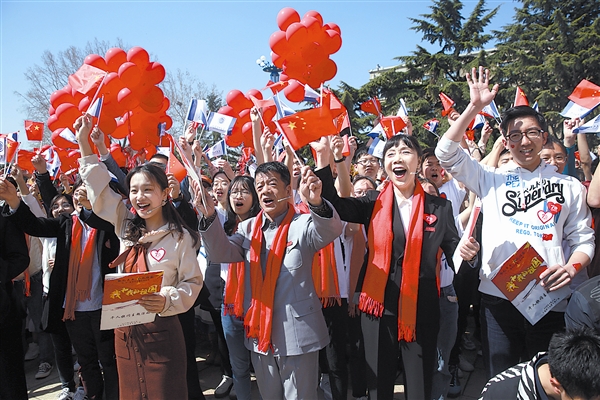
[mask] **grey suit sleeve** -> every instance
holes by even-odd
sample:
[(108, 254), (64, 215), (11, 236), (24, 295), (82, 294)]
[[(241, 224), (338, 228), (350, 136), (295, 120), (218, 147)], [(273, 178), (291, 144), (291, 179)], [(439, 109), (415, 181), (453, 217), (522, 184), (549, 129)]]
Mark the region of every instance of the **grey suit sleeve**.
[(218, 223), (212, 223), (203, 230), (202, 223), (200, 225), (200, 232), (205, 249), (207, 253), (207, 257), (213, 262), (220, 263), (226, 263), (243, 261), (245, 253), (243, 248), (243, 244), (246, 239), (242, 234), (236, 233), (228, 238), (221, 224), (217, 222)]
[(308, 243), (317, 251), (326, 246), (342, 234), (343, 227), (342, 222), (338, 214), (332, 205), (326, 200), (322, 200), (327, 203), (333, 212), (332, 218), (325, 218), (320, 216), (311, 210), (311, 221), (306, 232)]

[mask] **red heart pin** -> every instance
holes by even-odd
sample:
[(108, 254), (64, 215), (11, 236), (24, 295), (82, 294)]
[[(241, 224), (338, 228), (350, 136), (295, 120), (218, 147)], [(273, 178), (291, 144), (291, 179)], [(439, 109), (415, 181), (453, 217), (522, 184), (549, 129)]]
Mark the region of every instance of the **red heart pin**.
[(561, 211), (562, 207), (561, 205), (553, 202), (548, 202), (548, 208), (550, 212), (554, 215), (558, 214)]
[(434, 214), (427, 214), (424, 216), (424, 220), (428, 223), (427, 224), (431, 225), (436, 222), (437, 218)]
[(149, 254), (150, 254), (151, 257), (157, 261), (160, 261), (165, 256), (166, 252), (167, 251), (163, 248), (158, 248), (160, 249), (152, 249)]

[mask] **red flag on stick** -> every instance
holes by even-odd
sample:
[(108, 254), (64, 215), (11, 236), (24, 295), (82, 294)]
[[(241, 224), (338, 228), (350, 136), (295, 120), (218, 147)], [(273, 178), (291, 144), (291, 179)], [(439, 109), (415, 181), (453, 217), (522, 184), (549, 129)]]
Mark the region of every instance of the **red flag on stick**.
[(360, 109), (365, 112), (373, 114), (377, 116), (381, 116), (382, 115), (381, 106), (379, 99), (375, 97), (363, 103), (360, 105)]
[(400, 133), (406, 126), (406, 124), (402, 118), (397, 116), (389, 116), (381, 118), (380, 123), (385, 132), (388, 139)]
[(278, 123), (292, 148), (297, 150), (311, 142), (319, 139), (324, 136), (332, 135), (337, 133), (330, 110), (326, 106), (317, 108), (301, 111), (286, 117), (279, 119)]
[(584, 79), (576, 87), (568, 98), (575, 103), (586, 108), (591, 109), (596, 107), (600, 102), (600, 86), (597, 85), (589, 81)]
[(441, 115), (444, 117), (448, 115), (454, 107), (456, 103), (448, 96), (444, 93), (440, 91), (439, 96), (442, 103), (443, 109)]
[(83, 64), (75, 73), (69, 76), (68, 80), (70, 87), (83, 94), (87, 94), (92, 90), (96, 91), (103, 79), (107, 74), (107, 72), (87, 64)]
[(44, 123), (40, 122), (36, 122), (25, 120), (25, 128), (28, 140), (33, 141), (42, 141), (44, 128)]
[(529, 106), (529, 101), (525, 93), (521, 88), (517, 86), (516, 91), (514, 105), (513, 104), (514, 107), (519, 106)]

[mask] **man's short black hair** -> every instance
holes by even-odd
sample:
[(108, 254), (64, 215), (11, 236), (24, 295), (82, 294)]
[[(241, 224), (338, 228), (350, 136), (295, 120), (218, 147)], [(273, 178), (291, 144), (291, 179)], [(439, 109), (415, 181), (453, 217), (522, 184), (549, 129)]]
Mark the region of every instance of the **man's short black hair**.
[(598, 376), (600, 369), (600, 335), (594, 330), (586, 327), (557, 333), (551, 339), (548, 352), (548, 363), (551, 375), (558, 381), (571, 398), (580, 398), (591, 399), (600, 395), (600, 380)]
[(550, 149), (554, 149), (554, 144), (556, 144), (561, 148), (562, 152), (565, 156), (566, 158), (567, 154), (567, 150), (562, 141), (561, 141), (554, 136), (549, 134), (546, 142), (543, 147), (544, 148)]
[(285, 185), (286, 186), (290, 185), (291, 180), (290, 173), (286, 165), (282, 163), (277, 161), (270, 162), (264, 163), (258, 166), (255, 172), (255, 178), (258, 174), (262, 174), (277, 173)]
[(507, 129), (510, 122), (517, 118), (526, 117), (533, 117), (537, 120), (540, 127), (544, 132), (547, 132), (547, 123), (543, 115), (529, 106), (515, 106), (517, 107), (512, 107), (506, 110), (505, 111), (502, 116), (502, 121), (500, 125), (501, 132), (505, 136), (508, 134)]
[(360, 159), (362, 157), (366, 155), (371, 155), (368, 153), (369, 147), (365, 145), (358, 148), (354, 155), (353, 162), (356, 164)]
[(422, 156), (420, 160), (420, 164), (422, 167), (422, 165), (428, 157), (433, 156), (437, 158), (437, 157), (435, 154), (435, 148), (430, 147), (425, 149), (424, 148)]
[(377, 188), (377, 184), (375, 180), (372, 178), (368, 176), (362, 175), (356, 175), (353, 180), (352, 183), (354, 185), (360, 181), (362, 180), (366, 180), (372, 185), (374, 190)]
[(150, 160), (155, 159), (160, 159), (164, 161), (166, 162), (164, 163), (168, 163), (169, 157), (161, 153), (155, 153), (150, 159)]

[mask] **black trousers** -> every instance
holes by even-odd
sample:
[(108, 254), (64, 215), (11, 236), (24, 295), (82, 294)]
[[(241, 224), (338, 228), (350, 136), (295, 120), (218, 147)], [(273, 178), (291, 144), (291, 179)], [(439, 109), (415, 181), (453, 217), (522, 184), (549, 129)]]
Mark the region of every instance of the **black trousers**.
[(24, 366), (24, 352), (22, 340), (21, 330), (23, 315), (13, 303), (8, 312), (0, 326), (0, 400), (19, 400), (28, 398), (26, 380)]
[(398, 341), (398, 321), (396, 315), (383, 315), (380, 319), (364, 313), (361, 317), (361, 324), (364, 337), (367, 383), (370, 400), (392, 400), (394, 393), (394, 384), (397, 373), (397, 361), (401, 351), (404, 367), (405, 399), (426, 399), (430, 397), (433, 373), (435, 366), (437, 329), (424, 330), (424, 332), (417, 331), (417, 342)]

